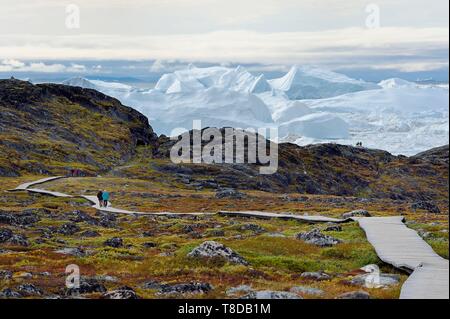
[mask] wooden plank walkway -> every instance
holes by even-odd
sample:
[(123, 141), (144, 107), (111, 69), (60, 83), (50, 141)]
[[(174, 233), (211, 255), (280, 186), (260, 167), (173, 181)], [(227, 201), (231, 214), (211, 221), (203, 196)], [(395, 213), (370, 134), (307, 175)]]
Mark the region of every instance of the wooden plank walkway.
[(397, 217), (379, 217), (355, 218), (366, 233), (367, 239), (374, 247), (381, 260), (397, 268), (407, 270), (412, 272), (412, 274), (405, 283), (402, 288), (400, 299), (449, 299), (449, 261), (436, 254), (432, 248), (419, 236), (417, 232), (407, 227), (404, 223), (404, 218), (399, 216)]
[(241, 217), (253, 218), (264, 219), (270, 219), (295, 220), (303, 222), (314, 223), (324, 223), (328, 222), (333, 223), (344, 223), (353, 221), (353, 219), (339, 219), (321, 216), (296, 215), (283, 213), (276, 213), (253, 211), (220, 211), (218, 214), (222, 216)]

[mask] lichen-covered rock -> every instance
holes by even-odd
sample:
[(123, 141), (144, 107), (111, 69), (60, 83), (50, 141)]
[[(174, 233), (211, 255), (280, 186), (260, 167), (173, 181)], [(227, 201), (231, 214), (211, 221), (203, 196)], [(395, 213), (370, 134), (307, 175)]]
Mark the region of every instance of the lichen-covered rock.
[(4, 243), (8, 241), (13, 235), (13, 233), (10, 229), (0, 228), (0, 243)]
[(333, 246), (341, 242), (340, 240), (330, 236), (322, 234), (319, 229), (313, 229), (312, 231), (303, 233), (299, 233), (297, 236), (297, 239), (301, 240), (309, 244), (311, 244), (322, 247), (328, 247)]
[(208, 283), (204, 283), (193, 282), (189, 283), (183, 283), (171, 285), (164, 284), (160, 285), (159, 289), (158, 294), (170, 295), (189, 294), (204, 294), (209, 292), (214, 288)]
[(76, 248), (64, 248), (54, 251), (57, 253), (65, 255), (69, 255), (79, 257), (83, 257), (87, 255), (86, 251), (83, 249), (75, 247)]
[(362, 291), (356, 291), (354, 292), (350, 292), (342, 294), (337, 297), (337, 299), (370, 299), (370, 294), (366, 292)]
[(107, 246), (115, 248), (123, 247), (123, 240), (121, 238), (115, 237), (110, 239), (109, 239), (104, 242), (104, 245)]
[(328, 274), (324, 272), (305, 272), (301, 274), (300, 277), (304, 279), (318, 281), (330, 280), (332, 277)]
[(17, 299), (24, 297), (19, 293), (9, 288), (7, 288), (0, 292), (0, 298), (4, 298)]
[(216, 193), (216, 198), (218, 199), (229, 198), (236, 199), (240, 199), (245, 198), (246, 195), (240, 192), (235, 189), (229, 188), (222, 188), (224, 189), (219, 189)]
[(435, 214), (440, 214), (441, 212), (439, 208), (435, 203), (428, 201), (418, 201), (420, 202), (416, 202), (411, 205), (411, 209), (414, 211), (420, 210), (424, 210), (430, 213)]
[(327, 224), (325, 228), (322, 230), (325, 232), (341, 232), (342, 230), (342, 226), (339, 225), (334, 223), (331, 223)]
[(18, 286), (17, 290), (23, 295), (28, 296), (39, 296), (43, 295), (43, 293), (41, 289), (32, 284), (23, 284), (19, 286)]
[(199, 246), (192, 250), (188, 255), (189, 257), (200, 258), (222, 258), (232, 263), (246, 265), (248, 265), (248, 263), (245, 259), (235, 252), (229, 248), (219, 243), (212, 241), (208, 241), (203, 243)]
[(291, 292), (277, 291), (255, 291), (257, 292), (252, 292), (241, 298), (244, 299), (268, 299), (272, 300), (277, 299), (302, 299), (301, 297), (296, 294)]
[(295, 286), (297, 287), (292, 287), (290, 290), (290, 292), (297, 294), (306, 295), (316, 296), (320, 296), (324, 294), (324, 291), (320, 289), (310, 287), (300, 286)]
[(256, 224), (245, 224), (240, 227), (240, 230), (245, 231), (251, 231), (255, 233), (261, 233), (265, 232), (265, 229), (262, 227)]
[(80, 282), (80, 286), (77, 288), (71, 288), (67, 289), (66, 294), (67, 295), (69, 296), (81, 294), (96, 293), (104, 293), (107, 291), (104, 285), (100, 284), (97, 279), (89, 278), (81, 278)]
[(69, 223), (62, 225), (58, 230), (59, 233), (63, 235), (67, 235), (69, 236), (73, 235), (81, 230), (75, 223)]

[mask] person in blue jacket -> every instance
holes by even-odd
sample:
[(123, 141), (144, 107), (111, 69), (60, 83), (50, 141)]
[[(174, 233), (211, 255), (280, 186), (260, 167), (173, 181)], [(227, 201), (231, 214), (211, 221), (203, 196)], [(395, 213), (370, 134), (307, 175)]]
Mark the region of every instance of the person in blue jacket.
[(102, 194), (103, 201), (103, 205), (104, 207), (108, 207), (108, 204), (110, 197), (109, 191), (108, 193), (105, 189)]

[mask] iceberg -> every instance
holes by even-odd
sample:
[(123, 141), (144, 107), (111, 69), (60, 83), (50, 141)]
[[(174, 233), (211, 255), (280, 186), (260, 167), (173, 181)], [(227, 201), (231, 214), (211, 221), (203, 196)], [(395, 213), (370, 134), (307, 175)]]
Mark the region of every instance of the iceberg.
[(381, 88), (376, 84), (350, 78), (344, 75), (316, 67), (308, 66), (293, 66), (289, 72), (284, 76), (280, 78), (271, 80), (269, 82), (273, 89), (283, 91), (291, 100), (312, 99), (319, 99), (337, 96), (348, 93), (353, 92), (375, 89)]

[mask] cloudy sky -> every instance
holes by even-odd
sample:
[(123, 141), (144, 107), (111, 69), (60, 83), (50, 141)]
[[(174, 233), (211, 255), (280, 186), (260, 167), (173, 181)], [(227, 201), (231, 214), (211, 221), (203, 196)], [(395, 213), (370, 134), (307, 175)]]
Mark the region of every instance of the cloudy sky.
[(44, 61), (49, 59), (71, 61), (113, 59), (123, 60), (150, 59), (181, 59), (194, 61), (279, 64), (303, 63), (328, 65), (332, 68), (365, 68), (377, 70), (393, 69), (405, 72), (448, 70), (449, 0), (207, 0), (0, 0), (0, 72), (11, 70), (36, 70), (54, 72), (69, 68), (74, 72), (84, 69), (80, 63), (47, 65)]

